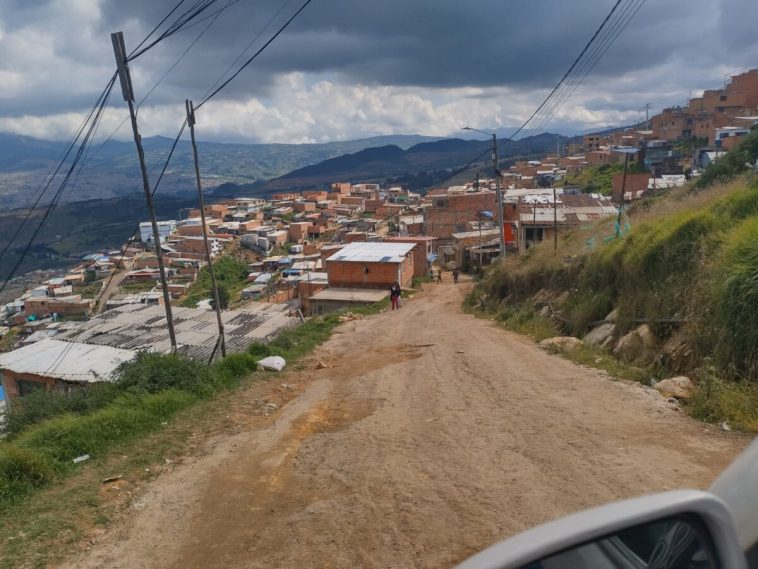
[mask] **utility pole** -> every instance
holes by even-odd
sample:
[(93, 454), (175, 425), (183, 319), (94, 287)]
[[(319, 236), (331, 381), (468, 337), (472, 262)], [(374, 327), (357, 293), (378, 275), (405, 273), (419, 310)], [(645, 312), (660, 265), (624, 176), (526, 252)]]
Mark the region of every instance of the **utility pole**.
[(496, 194), (498, 209), (498, 215), (500, 226), (500, 254), (501, 260), (505, 260), (506, 254), (505, 229), (504, 208), (503, 199), (500, 176), (498, 166), (498, 157), (496, 133), (492, 132), (493, 148), (492, 155), (493, 163), (493, 167), (496, 178)]
[(500, 175), (498, 167), (498, 161), (497, 140), (495, 132), (489, 132), (466, 126), (461, 129), (479, 132), (488, 136), (491, 136), (493, 145), (492, 150), (493, 169), (496, 177), (496, 193), (498, 212), (498, 218), (500, 238), (500, 260), (505, 259), (506, 253), (505, 232), (504, 234), (505, 226), (503, 200), (501, 185)]
[(621, 228), (622, 216), (624, 208), (625, 198), (625, 187), (627, 175), (629, 158), (629, 153), (625, 153), (624, 168), (623, 173), (621, 193), (620, 200), (620, 207), (617, 222), (618, 227), (617, 232), (617, 236), (621, 234)]
[(187, 117), (187, 121), (190, 128), (191, 140), (193, 149), (194, 163), (202, 229), (205, 253), (211, 279), (212, 289), (220, 341), (220, 345), (222, 357), (226, 356), (224, 328), (221, 315), (221, 309), (218, 288), (208, 239), (205, 212), (205, 204), (202, 190), (199, 166), (199, 162), (194, 127), (196, 123), (193, 104), (188, 98), (185, 102)]
[(143, 148), (139, 132), (134, 104), (134, 97), (124, 41), (122, 32), (114, 32), (111, 36), (123, 97), (128, 104), (134, 139), (139, 159), (144, 191), (152, 225), (153, 235), (163, 294), (164, 305), (171, 348), (171, 353), (175, 353), (177, 349), (177, 343), (174, 329), (170, 299), (163, 260), (161, 243), (145, 161)]
[(651, 105), (650, 103), (646, 103), (645, 107), (646, 115), (646, 127), (650, 128), (649, 127), (649, 111), (651, 107)]
[(553, 186), (553, 199), (554, 221), (554, 254), (557, 254), (558, 237), (557, 214), (557, 193), (556, 188), (557, 187)]

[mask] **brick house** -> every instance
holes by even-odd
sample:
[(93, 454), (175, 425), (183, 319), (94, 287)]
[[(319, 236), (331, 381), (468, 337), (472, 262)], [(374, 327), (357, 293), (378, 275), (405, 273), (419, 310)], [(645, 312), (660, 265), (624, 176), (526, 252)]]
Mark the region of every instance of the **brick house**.
[(428, 275), (431, 268), (431, 263), (436, 257), (433, 251), (434, 244), (437, 238), (430, 236), (397, 236), (395, 237), (389, 237), (385, 238), (385, 242), (400, 243), (413, 243), (415, 245), (412, 251), (414, 259), (414, 276), (421, 277)]
[(416, 244), (412, 243), (356, 242), (347, 245), (326, 259), (325, 266), (330, 287), (379, 288), (388, 288), (395, 282), (399, 282), (402, 287), (410, 287), (414, 272), (414, 259), (412, 251)]
[(643, 197), (648, 188), (649, 181), (651, 176), (648, 172), (640, 173), (627, 173), (625, 186), (623, 180), (624, 176), (621, 172), (615, 174), (612, 179), (612, 195), (614, 203), (620, 203), (621, 199), (621, 194), (622, 184), (624, 187), (625, 201), (635, 200)]
[(485, 190), (476, 192), (448, 192), (444, 194), (434, 194), (431, 199), (431, 207), (424, 209), (424, 222), (427, 235), (444, 239), (450, 237), (452, 233), (467, 230), (469, 221), (478, 219), (480, 211), (497, 211), (495, 192)]

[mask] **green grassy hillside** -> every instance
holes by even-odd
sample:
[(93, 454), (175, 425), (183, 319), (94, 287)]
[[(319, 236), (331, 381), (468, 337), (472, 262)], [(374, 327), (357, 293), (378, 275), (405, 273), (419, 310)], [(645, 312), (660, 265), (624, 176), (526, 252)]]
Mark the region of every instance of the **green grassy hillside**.
[[(624, 235), (616, 237), (615, 218), (582, 228), (563, 238), (556, 254), (551, 243), (545, 243), (492, 269), (475, 290), (474, 301), (507, 322), (529, 323), (528, 329), (582, 336), (613, 309), (618, 309), (617, 334), (621, 335), (646, 322), (659, 342), (660, 352), (649, 375), (688, 373), (701, 384), (694, 409), (697, 416), (712, 419), (730, 419), (743, 428), (758, 429), (758, 181), (746, 181), (744, 161), (755, 160), (758, 153), (758, 132), (749, 136), (735, 152), (741, 163), (733, 159), (718, 165), (718, 176), (709, 175), (704, 182), (634, 204), (623, 224)], [(552, 298), (555, 316), (549, 320), (538, 314), (534, 300), (536, 296)], [(665, 347), (680, 346), (674, 358)], [(714, 182), (732, 179), (728, 184)]]

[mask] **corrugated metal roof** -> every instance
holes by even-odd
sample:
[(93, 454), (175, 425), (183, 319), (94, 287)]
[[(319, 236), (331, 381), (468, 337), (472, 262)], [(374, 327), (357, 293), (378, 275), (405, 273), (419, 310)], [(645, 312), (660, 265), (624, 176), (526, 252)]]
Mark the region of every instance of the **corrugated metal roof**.
[(361, 242), (356, 242), (347, 245), (325, 260), (329, 261), (350, 262), (378, 262), (399, 263), (403, 262), (408, 253), (414, 248), (415, 243)]
[(113, 372), (121, 363), (131, 360), (136, 354), (134, 350), (116, 348), (109, 346), (95, 345), (51, 339), (46, 339), (10, 352), (0, 356), (0, 369), (6, 369), (18, 373), (25, 373), (77, 382), (95, 382), (110, 379)]
[[(82, 324), (76, 329), (57, 337), (74, 341), (130, 349), (149, 349), (160, 352), (170, 351), (164, 308), (160, 306), (149, 306), (141, 304), (130, 304), (114, 308)], [(282, 330), (298, 325), (299, 319), (289, 316), (289, 307), (283, 304), (252, 303), (243, 310), (222, 311), (222, 320), (224, 324), (227, 349), (229, 352), (242, 351), (252, 342), (268, 342)], [(172, 307), (179, 353), (195, 358), (202, 359), (209, 355), (216, 343), (218, 333), (214, 312), (205, 310), (179, 307)]]

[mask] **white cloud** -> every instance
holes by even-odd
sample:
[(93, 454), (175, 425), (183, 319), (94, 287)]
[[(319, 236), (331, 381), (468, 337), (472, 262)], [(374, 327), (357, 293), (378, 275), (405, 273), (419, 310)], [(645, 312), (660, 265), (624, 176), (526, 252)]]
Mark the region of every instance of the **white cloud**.
[[(523, 6), (511, 10), (513, 34), (501, 34), (492, 66), (483, 53), (484, 32), (474, 40), (459, 29), (439, 33), (450, 19), (465, 17), (460, 26), (473, 23), (485, 30), (490, 21), (471, 17), (470, 9), (450, 0), (421, 1), (413, 5), (415, 24), (384, 11), (368, 24), (356, 5), (344, 6), (335, 0), (325, 0), (319, 10), (304, 12), (301, 30), (284, 34), (263, 57), (247, 70), (219, 97), (198, 113), (198, 133), (206, 139), (271, 142), (312, 142), (396, 133), (450, 134), (465, 124), (486, 128), (518, 125), (530, 114), (585, 40), (588, 15), (602, 17), (603, 1), (582, 3), (567, 13), (546, 11), (540, 16)], [(170, 2), (103, 0), (50, 0), (34, 3), (23, 0), (0, 0), (0, 129), (46, 138), (69, 139), (114, 69), (108, 32), (121, 28), (132, 47), (168, 9)], [(665, 3), (648, 3), (586, 81), (558, 111), (548, 130), (595, 128), (637, 120), (648, 101), (656, 111), (667, 104), (684, 103), (689, 90), (695, 91), (727, 72), (742, 71), (758, 58), (758, 42), (749, 34), (758, 9), (756, 0), (671, 0)], [(173, 136), (183, 118), (183, 96), (203, 92), (247, 40), (241, 22), (251, 27), (245, 13), (232, 14), (217, 24), (153, 95), (139, 115), (143, 134)], [(144, 95), (200, 30), (201, 26), (169, 40), (131, 65), (137, 96)], [(108, 135), (126, 115), (117, 86), (100, 132)], [(515, 22), (535, 17), (566, 32), (557, 35), (527, 32)], [(501, 86), (490, 86), (492, 77), (503, 77)], [(555, 23), (543, 14), (562, 14)], [(451, 88), (419, 86), (457, 84), (461, 85)], [(423, 50), (409, 48), (417, 39)], [(444, 60), (461, 58), (446, 68)], [(128, 126), (118, 137), (129, 138)], [(341, 20), (329, 14), (350, 14)], [(565, 0), (540, 0), (546, 5)], [(238, 10), (253, 10), (239, 2)]]
[[(249, 98), (242, 100), (212, 100), (197, 111), (197, 129), (199, 138), (209, 140), (305, 143), (357, 138), (386, 134), (415, 133), (444, 137), (466, 125), (491, 128), (520, 124), (534, 109), (535, 95), (502, 88), (421, 89), (423, 88), (361, 85), (346, 86), (327, 80), (315, 81), (298, 72), (279, 76), (269, 99)], [(14, 118), (0, 118), (0, 130), (26, 134), (46, 138), (68, 138), (84, 118), (84, 113), (64, 113), (42, 117), (30, 115)], [(139, 110), (140, 131), (145, 136), (176, 134), (184, 118), (183, 101), (175, 105), (145, 106)], [(587, 109), (573, 100), (556, 115), (556, 126), (584, 124), (603, 126), (632, 118), (629, 111)], [(105, 115), (99, 131), (100, 138), (108, 135), (123, 122), (126, 112), (116, 86), (112, 99), (112, 106)], [(594, 94), (591, 88), (576, 94), (578, 102)], [(116, 138), (127, 139), (131, 134), (127, 123)]]

